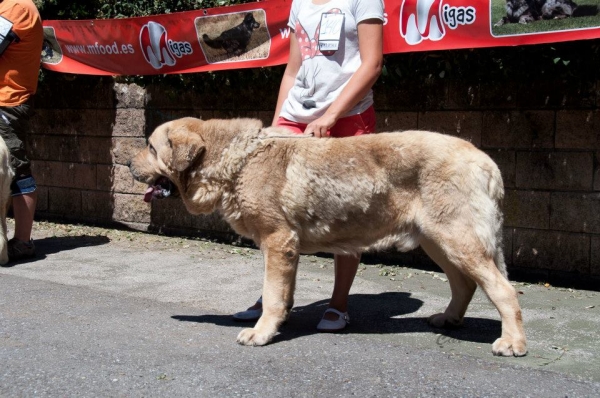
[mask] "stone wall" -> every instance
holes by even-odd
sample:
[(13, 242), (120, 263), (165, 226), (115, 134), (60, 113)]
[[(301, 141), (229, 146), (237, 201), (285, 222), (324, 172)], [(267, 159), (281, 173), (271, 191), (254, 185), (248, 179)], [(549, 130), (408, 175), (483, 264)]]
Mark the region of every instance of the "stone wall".
[[(480, 81), (433, 80), (377, 86), (375, 100), (379, 130), (428, 129), (458, 136), (470, 141), (488, 153), (500, 165), (505, 185), (505, 250), (507, 262), (513, 270), (539, 271), (541, 278), (568, 273), (584, 276), (600, 276), (600, 88), (597, 81), (564, 82), (560, 81), (513, 82), (509, 84)], [(112, 78), (79, 77), (74, 79), (58, 78), (41, 85), (36, 104), (37, 114), (34, 120), (34, 131), (28, 140), (40, 193), (37, 218), (109, 225), (122, 225), (140, 230), (195, 235), (209, 234), (233, 237), (231, 231), (217, 216), (193, 217), (187, 213), (180, 200), (155, 201), (151, 206), (141, 200), (146, 187), (133, 181), (126, 165), (136, 152), (146, 145), (146, 137), (159, 123), (182, 116), (193, 116), (202, 118), (243, 116), (259, 118), (268, 123), (271, 119), (276, 92), (263, 93), (259, 82), (246, 89), (225, 87), (217, 92), (200, 92), (114, 83)], [(395, 256), (398, 261), (409, 263), (426, 263), (430, 261), (419, 251)]]

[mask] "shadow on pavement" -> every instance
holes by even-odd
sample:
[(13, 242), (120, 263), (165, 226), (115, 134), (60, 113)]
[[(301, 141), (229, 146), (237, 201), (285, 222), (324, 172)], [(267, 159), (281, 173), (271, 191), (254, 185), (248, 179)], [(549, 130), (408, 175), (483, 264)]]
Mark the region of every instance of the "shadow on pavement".
[[(426, 333), (445, 336), (444, 342), (449, 339), (482, 343), (491, 343), (501, 335), (501, 322), (497, 320), (466, 317), (462, 328), (450, 329), (440, 329), (430, 326), (427, 322), (427, 317), (400, 317), (417, 311), (423, 304), (422, 300), (410, 298), (410, 293), (398, 292), (387, 292), (379, 294), (358, 294), (350, 295), (350, 325), (341, 334), (387, 334), (410, 333)], [(328, 304), (328, 300), (323, 300), (304, 306), (294, 307), (288, 320), (281, 328), (281, 333), (275, 336), (272, 343), (282, 342), (317, 333), (316, 326)], [(185, 322), (210, 323), (221, 326), (238, 327), (245, 324), (252, 328), (255, 322), (242, 322), (234, 321), (231, 315), (175, 315), (171, 318)]]
[(111, 241), (108, 237), (100, 235), (95, 236), (84, 235), (80, 236), (48, 237), (34, 240), (36, 251), (36, 257), (8, 263), (3, 267), (12, 267), (20, 264), (24, 264), (39, 261), (44, 259), (49, 255), (78, 248), (85, 247), (97, 246), (109, 243)]

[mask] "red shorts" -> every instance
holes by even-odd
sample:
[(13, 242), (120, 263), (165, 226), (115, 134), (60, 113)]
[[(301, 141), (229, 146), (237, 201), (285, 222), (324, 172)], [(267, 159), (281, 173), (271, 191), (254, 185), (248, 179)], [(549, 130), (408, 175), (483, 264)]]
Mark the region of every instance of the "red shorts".
[[(329, 136), (339, 138), (372, 133), (375, 132), (376, 121), (374, 108), (371, 105), (366, 111), (360, 114), (349, 116), (339, 119), (333, 127), (329, 129), (328, 134)], [(275, 125), (285, 127), (298, 134), (302, 134), (306, 128), (307, 124), (291, 121), (282, 117), (279, 117)]]

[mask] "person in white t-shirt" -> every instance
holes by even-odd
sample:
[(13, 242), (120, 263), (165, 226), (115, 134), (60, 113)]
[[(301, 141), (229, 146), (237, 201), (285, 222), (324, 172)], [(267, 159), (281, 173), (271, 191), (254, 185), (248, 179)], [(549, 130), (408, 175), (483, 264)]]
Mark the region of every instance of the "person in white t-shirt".
[[(293, 0), (288, 25), (291, 29), (289, 60), (281, 82), (273, 124), (286, 127), (299, 134), (311, 134), (317, 137), (345, 137), (375, 132), (375, 113), (373, 107), (372, 87), (381, 72), (383, 61), (383, 35), (384, 5), (382, 0)], [(318, 331), (331, 332), (343, 330), (349, 322), (348, 309), (348, 297), (360, 260), (360, 256), (335, 254), (334, 258), (335, 278), (334, 288), (329, 305), (317, 327)], [(260, 298), (253, 306), (244, 311), (234, 314), (235, 320), (257, 320), (262, 314), (262, 302)]]

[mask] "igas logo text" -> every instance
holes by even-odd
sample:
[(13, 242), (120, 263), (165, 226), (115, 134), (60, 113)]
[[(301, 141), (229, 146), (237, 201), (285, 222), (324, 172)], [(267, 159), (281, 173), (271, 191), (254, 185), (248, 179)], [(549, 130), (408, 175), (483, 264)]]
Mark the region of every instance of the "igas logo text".
[(181, 58), (182, 56), (192, 54), (193, 50), (190, 42), (179, 42), (168, 39), (167, 31), (161, 24), (151, 21), (142, 27), (140, 34), (140, 45), (145, 58), (150, 65), (156, 69), (161, 69), (164, 65), (171, 66), (176, 65), (176, 58)]
[(400, 12), (400, 31), (401, 35), (409, 45), (415, 45), (424, 40), (439, 41), (446, 35), (446, 26), (451, 29), (455, 29), (460, 25), (468, 25), (474, 23), (476, 19), (476, 9), (473, 7), (453, 7), (443, 3), (443, 0), (403, 0)]

